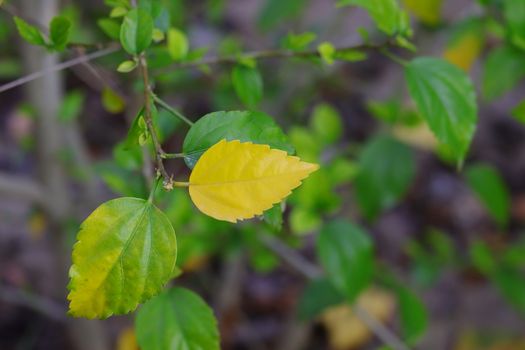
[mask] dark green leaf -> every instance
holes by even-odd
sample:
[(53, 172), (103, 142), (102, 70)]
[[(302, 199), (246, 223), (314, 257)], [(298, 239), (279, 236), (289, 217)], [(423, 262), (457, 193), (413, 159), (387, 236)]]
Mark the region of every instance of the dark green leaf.
[(409, 187), (415, 174), (415, 164), (412, 150), (407, 146), (388, 136), (378, 136), (369, 141), (360, 156), (360, 168), (355, 183), (355, 194), (360, 208), (364, 216), (369, 220), (374, 220), (380, 212), (392, 206), (405, 194)]
[(477, 110), (475, 90), (468, 76), (459, 68), (441, 59), (425, 57), (415, 59), (408, 64), (405, 70), (406, 79), (408, 84), (410, 95), (415, 102), (422, 117), (426, 120), (435, 136), (451, 150), (458, 161), (462, 162), (472, 140), (476, 128), (477, 118)]
[(322, 228), (317, 241), (317, 252), (318, 258), (327, 273), (329, 279), (339, 292), (345, 296), (349, 302), (353, 303), (358, 296), (370, 283), (373, 277), (374, 263), (373, 247), (372, 242), (367, 233), (357, 226), (343, 220), (336, 220), (328, 223)]
[(466, 172), (466, 176), (469, 186), (476, 194), (496, 222), (502, 227), (506, 226), (509, 220), (510, 206), (510, 195), (504, 181), (496, 169), (488, 165), (480, 165), (469, 166)]
[(71, 30), (71, 23), (66, 17), (57, 16), (51, 21), (50, 26), (50, 38), (52, 45), (53, 49), (60, 51), (64, 50), (68, 42), (69, 37)]
[(271, 209), (266, 210), (263, 214), (263, 218), (266, 223), (276, 232), (280, 232), (282, 230), (283, 220), (283, 215), (282, 210), (281, 203), (279, 203), (274, 205)]
[(133, 9), (126, 15), (123, 21), (120, 32), (120, 40), (123, 47), (129, 54), (135, 55), (139, 54), (149, 47), (152, 41), (153, 29), (153, 21), (151, 15), (146, 11), (139, 9)]
[(298, 316), (303, 320), (311, 320), (315, 318), (325, 310), (330, 307), (344, 303), (345, 299), (337, 290), (328, 279), (323, 278), (314, 280), (309, 283), (304, 290), (299, 300), (298, 309)]
[(191, 128), (186, 136), (183, 146), (186, 164), (191, 168), (195, 165), (200, 156), (209, 148), (223, 139), (230, 140), (238, 140), (245, 142), (250, 141), (257, 144), (268, 144), (272, 148), (280, 149), (286, 151), (290, 154), (294, 154), (294, 148), (289, 144), (286, 136), (278, 125), (274, 122), (272, 118), (265, 114), (260, 112), (237, 111), (227, 112), (222, 111), (208, 114), (197, 121)]
[(267, 30), (271, 28), (285, 20), (292, 18), (296, 16), (303, 10), (308, 7), (309, 0), (288, 0), (284, 1), (278, 0), (266, 0), (265, 4), (260, 12), (258, 23), (262, 29)]
[(45, 46), (47, 45), (39, 29), (31, 25), (22, 19), (17, 16), (13, 17), (18, 31), (21, 37), (27, 42), (34, 45)]
[(187, 289), (179, 288), (172, 288), (147, 302), (138, 312), (135, 323), (138, 345), (144, 350), (184, 349), (189, 350), (220, 350), (219, 334), (216, 321), (212, 311), (200, 297)]
[(240, 100), (248, 107), (252, 109), (256, 107), (262, 98), (263, 94), (263, 80), (257, 68), (251, 68), (244, 65), (236, 65), (232, 72), (232, 82), (236, 93)]
[(507, 24), (510, 29), (511, 39), (513, 43), (520, 48), (525, 49), (525, 1), (519, 0), (503, 0), (504, 8), (504, 14)]
[(425, 332), (428, 326), (428, 313), (426, 308), (421, 299), (415, 294), (407, 288), (399, 287), (397, 293), (402, 330), (407, 343), (411, 345), (415, 344)]
[(518, 82), (525, 77), (525, 54), (517, 49), (510, 46), (504, 46), (491, 51), (487, 58), (483, 68), (483, 81), (482, 88), (485, 98), (492, 100), (501, 96), (515, 87)]

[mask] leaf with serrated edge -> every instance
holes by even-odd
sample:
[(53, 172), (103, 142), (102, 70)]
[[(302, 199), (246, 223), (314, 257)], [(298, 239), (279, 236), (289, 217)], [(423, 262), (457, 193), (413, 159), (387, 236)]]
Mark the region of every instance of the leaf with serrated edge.
[(248, 219), (260, 214), (289, 195), (293, 189), (299, 186), (304, 178), (318, 169), (318, 165), (301, 161), (298, 157), (288, 156), (286, 152), (280, 150), (272, 149), (267, 145), (257, 145), (250, 142), (242, 143), (238, 140), (230, 141), (222, 140), (206, 151), (199, 160), (190, 176), (189, 187), (189, 193), (194, 203), (203, 213), (220, 220), (235, 222), (239, 220)]
[(176, 238), (174, 230), (166, 216), (150, 202), (136, 198), (118, 198), (102, 204), (83, 222), (74, 247), (72, 258), (73, 264), (70, 270), (69, 298), (70, 302), (69, 313), (73, 316), (91, 318), (106, 318), (114, 314), (125, 314), (135, 309), (137, 305), (158, 294), (171, 277), (174, 269), (177, 253)]

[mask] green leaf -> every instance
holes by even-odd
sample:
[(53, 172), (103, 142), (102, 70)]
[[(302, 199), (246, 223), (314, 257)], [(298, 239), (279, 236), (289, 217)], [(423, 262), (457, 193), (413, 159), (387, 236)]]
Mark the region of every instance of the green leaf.
[(60, 106), (58, 114), (59, 120), (63, 122), (68, 122), (77, 119), (81, 112), (85, 102), (86, 96), (81, 90), (75, 90), (68, 93), (64, 98)]
[(50, 24), (50, 40), (52, 44), (53, 49), (60, 51), (64, 50), (68, 42), (71, 30), (71, 23), (66, 17), (58, 16), (53, 18)]
[(102, 18), (97, 21), (97, 24), (106, 35), (110, 38), (114, 40), (119, 40), (120, 38), (120, 30), (121, 26), (117, 21), (107, 18)]
[(113, 114), (117, 114), (122, 112), (125, 108), (125, 102), (123, 98), (109, 87), (105, 87), (102, 92), (102, 102), (105, 109), (109, 112)]
[(150, 202), (136, 198), (118, 198), (102, 204), (82, 223), (73, 251), (71, 268), (69, 274), (71, 279), (69, 286), (70, 314), (76, 317), (97, 318), (105, 318), (115, 314), (125, 314), (135, 309), (137, 305), (158, 294), (171, 277), (175, 267), (177, 248), (175, 232), (166, 216)]
[(411, 31), (409, 25), (409, 19), (407, 14), (400, 7), (397, 0), (339, 0), (337, 4), (339, 6), (344, 6), (351, 5), (360, 7), (366, 10), (380, 30), (389, 35), (400, 34), (404, 36), (411, 36)]
[(251, 68), (244, 65), (236, 65), (232, 72), (232, 82), (236, 93), (240, 100), (248, 107), (253, 109), (258, 105), (263, 95), (263, 80), (257, 68)]
[(37, 27), (31, 25), (19, 17), (13, 17), (15, 22), (18, 32), (23, 39), (27, 42), (34, 45), (42, 46), (46, 46), (45, 40), (40, 31)]
[(263, 214), (263, 218), (266, 223), (276, 232), (280, 232), (282, 230), (283, 220), (283, 210), (281, 204), (282, 203), (277, 203), (270, 209), (266, 210)]
[(512, 43), (522, 49), (525, 49), (525, 2), (521, 0), (503, 0), (504, 10), (504, 16), (510, 31)]
[(289, 33), (283, 41), (282, 46), (286, 49), (294, 51), (301, 51), (307, 49), (312, 42), (316, 40), (317, 36), (314, 32), (306, 32), (305, 33), (297, 34)]
[(340, 140), (343, 132), (343, 125), (341, 117), (338, 111), (328, 104), (319, 104), (314, 109), (311, 121), (310, 120), (311, 127), (316, 134), (319, 141), (326, 145), (334, 143)]
[(525, 314), (525, 280), (523, 276), (523, 271), (519, 270), (500, 268), (492, 277), (492, 278), (497, 287), (500, 289), (501, 293), (505, 298), (511, 304), (519, 311), (523, 314)]
[(484, 165), (480, 164), (468, 167), (466, 174), (468, 184), (489, 212), (493, 219), (497, 222), (500, 227), (505, 227), (508, 223), (510, 211), (510, 195), (503, 179), (496, 169), (489, 165)]
[(266, 0), (264, 5), (259, 13), (258, 24), (264, 31), (272, 28), (286, 20), (288, 20), (299, 15), (302, 11), (308, 7), (310, 0), (288, 0), (284, 1), (278, 0)]
[(116, 7), (112, 9), (110, 13), (110, 17), (113, 18), (123, 17), (128, 13), (128, 9), (125, 7)]
[(220, 350), (219, 332), (213, 312), (199, 296), (189, 290), (181, 288), (172, 288), (146, 303), (138, 312), (135, 323), (138, 345), (144, 350), (182, 349), (189, 350)]
[(483, 67), (482, 90), (486, 99), (491, 100), (498, 98), (515, 87), (519, 81), (525, 77), (525, 54), (517, 49), (510, 46), (503, 46), (490, 52)]
[(490, 275), (494, 273), (497, 269), (497, 264), (492, 253), (490, 249), (486, 243), (482, 241), (478, 241), (473, 243), (470, 247), (469, 252), (470, 257), (473, 264), (478, 270), (485, 274)]
[(121, 62), (117, 68), (117, 71), (123, 73), (128, 73), (134, 70), (137, 66), (137, 62), (131, 60), (128, 60)]
[(426, 120), (435, 136), (452, 151), (457, 161), (462, 162), (467, 152), (476, 128), (477, 118), (477, 110), (475, 90), (472, 83), (463, 70), (441, 59), (422, 57), (413, 60), (406, 66), (405, 74), (410, 94), (415, 103), (422, 117)]
[(304, 290), (299, 300), (298, 307), (298, 315), (301, 320), (313, 320), (327, 308), (344, 303), (345, 299), (337, 290), (328, 279), (324, 278), (311, 281)]
[(428, 313), (424, 304), (420, 298), (410, 290), (400, 286), (397, 290), (397, 294), (400, 316), (402, 330), (407, 343), (414, 346), (425, 332), (428, 326)]
[(329, 279), (339, 292), (343, 294), (351, 304), (358, 296), (370, 283), (373, 277), (374, 265), (374, 258), (372, 242), (367, 233), (357, 226), (344, 220), (334, 220), (325, 225), (321, 230), (317, 243), (317, 252), (318, 258), (326, 272)]
[(395, 204), (407, 191), (415, 175), (415, 165), (413, 153), (409, 147), (390, 137), (386, 136), (378, 136), (369, 141), (359, 157), (360, 169), (355, 182), (355, 193), (358, 204), (364, 216), (369, 220), (374, 220), (381, 211), (387, 209)]
[(525, 124), (525, 100), (522, 100), (521, 102), (512, 109), (512, 116), (521, 123)]
[(226, 112), (221, 111), (208, 114), (201, 118), (192, 126), (187, 134), (183, 144), (183, 152), (185, 155), (185, 162), (191, 168), (193, 168), (200, 156), (209, 148), (223, 139), (230, 140), (239, 140), (243, 142), (251, 141), (256, 144), (268, 144), (272, 148), (281, 149), (293, 155), (294, 149), (289, 143), (286, 136), (281, 129), (273, 120), (271, 117), (261, 112), (237, 111)]
[(129, 54), (136, 55), (141, 53), (148, 48), (152, 41), (153, 29), (153, 20), (149, 13), (141, 9), (136, 8), (128, 12), (123, 21), (120, 32), (120, 40), (123, 47)]
[(334, 46), (329, 42), (322, 42), (318, 47), (318, 51), (321, 57), (326, 64), (330, 65), (334, 64), (334, 57), (336, 50)]
[(173, 60), (179, 60), (183, 59), (187, 56), (189, 49), (189, 45), (188, 40), (185, 34), (179, 30), (174, 28), (170, 28), (167, 34), (167, 45), (168, 51), (170, 55)]

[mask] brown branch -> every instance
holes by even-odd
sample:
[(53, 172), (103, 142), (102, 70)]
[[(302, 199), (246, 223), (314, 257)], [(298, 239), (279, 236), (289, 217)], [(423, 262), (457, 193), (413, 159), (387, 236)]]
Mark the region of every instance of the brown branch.
[(163, 178), (163, 187), (168, 190), (172, 190), (173, 186), (172, 180), (165, 169), (163, 162), (163, 158), (165, 153), (159, 141), (153, 121), (151, 108), (152, 98), (153, 95), (149, 79), (149, 75), (147, 61), (144, 54), (141, 54), (139, 58), (139, 64), (144, 86), (144, 117), (149, 133), (150, 134), (155, 152), (155, 158), (158, 175)]

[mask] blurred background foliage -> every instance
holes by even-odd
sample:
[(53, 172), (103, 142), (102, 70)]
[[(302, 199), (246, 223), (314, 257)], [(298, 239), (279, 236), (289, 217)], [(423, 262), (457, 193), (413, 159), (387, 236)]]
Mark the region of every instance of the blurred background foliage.
[[(168, 0), (162, 2), (167, 11), (154, 20), (157, 27), (167, 32), (166, 44), (151, 49), (148, 58), (157, 93), (194, 121), (212, 111), (249, 109), (264, 111), (283, 127), (299, 157), (322, 165), (286, 202), (267, 212), (264, 217), (236, 225), (217, 221), (199, 213), (183, 190), (160, 194), (159, 203), (176, 229), (179, 249), (178, 264), (183, 272), (176, 282), (199, 292), (217, 312), (224, 349), (375, 349), (383, 346), (326, 279), (299, 274), (282, 255), (316, 264), (316, 255), (325, 267), (336, 259), (345, 274), (361, 277), (341, 282), (361, 308), (396, 331), (411, 346), (422, 349), (525, 349), (525, 238), (522, 227), (525, 222), (525, 85), (525, 2), (518, 0), (404, 0), (401, 5), (410, 12), (417, 55), (442, 57), (470, 74), (478, 90), (479, 122), (471, 150), (460, 168), (449, 150), (435, 139), (406, 93), (402, 67), (377, 52), (347, 54), (348, 61), (331, 64), (325, 59), (291, 58), (232, 64), (183, 67), (186, 63), (210, 56), (236, 55), (248, 51), (272, 49), (305, 50), (325, 42), (341, 48), (366, 41), (381, 42), (385, 37), (362, 8), (340, 6), (328, 0), (202, 0), (196, 1)], [(96, 61), (92, 66), (77, 66), (62, 73), (66, 90), (57, 117), (62, 125), (75, 128), (88, 153), (88, 170), (80, 166), (74, 148), (63, 147), (59, 159), (67, 173), (67, 190), (80, 201), (79, 187), (87, 181), (96, 181), (95, 201), (82, 205), (68, 220), (69, 242), (73, 242), (79, 222), (102, 201), (117, 196), (146, 197), (148, 191), (143, 178), (143, 158), (150, 156), (135, 145), (129, 147), (128, 127), (140, 107), (138, 99), (142, 87), (135, 75), (115, 72), (128, 55), (121, 50)], [(0, 349), (74, 349), (74, 344), (63, 332), (64, 320), (52, 320), (40, 303), (65, 304), (50, 292), (57, 281), (50, 245), (53, 228), (39, 207), (19, 199), (0, 198)], [(0, 171), (30, 177), (35, 170), (35, 152), (38, 146), (33, 133), (39, 112), (29, 103), (20, 87), (0, 93)], [(120, 0), (90, 1), (62, 1), (59, 13), (72, 21), (71, 42), (97, 44), (118, 39), (120, 21), (115, 11)], [(6, 83), (25, 74), (12, 10), (20, 11), (13, 0), (0, 13), (0, 82)], [(132, 316), (102, 321), (112, 348), (136, 349)], [(180, 151), (187, 127), (159, 108), (156, 121), (165, 149)], [(320, 230), (342, 237), (339, 244), (362, 245), (367, 254), (356, 256), (337, 255), (337, 241), (315, 242)], [(169, 160), (168, 167), (183, 182), (189, 176), (182, 160)], [(83, 52), (63, 52), (63, 59)], [(382, 23), (381, 31), (389, 33), (389, 23)], [(363, 3), (358, 1), (339, 1), (342, 5)]]

